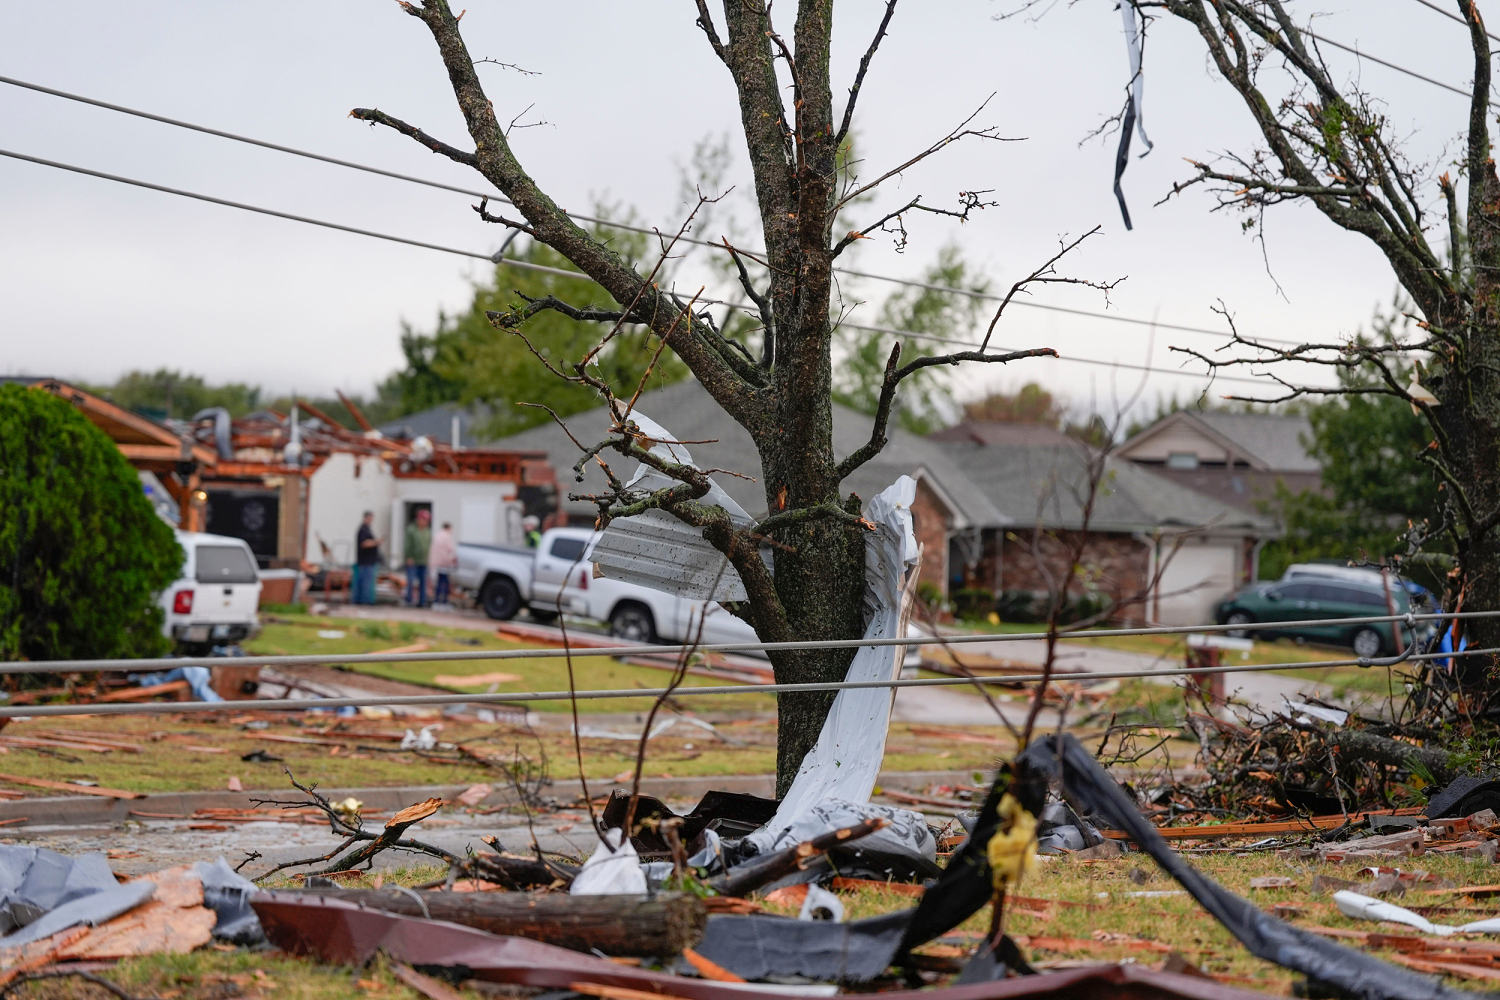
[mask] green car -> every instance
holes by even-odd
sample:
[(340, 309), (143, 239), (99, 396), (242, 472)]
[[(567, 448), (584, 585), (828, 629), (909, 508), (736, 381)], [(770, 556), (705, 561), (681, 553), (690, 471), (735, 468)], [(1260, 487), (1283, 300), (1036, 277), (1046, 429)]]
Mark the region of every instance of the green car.
[[(1403, 587), (1390, 587), (1389, 596), (1379, 584), (1373, 586), (1355, 581), (1307, 577), (1286, 580), (1249, 585), (1217, 604), (1216, 622), (1247, 627), (1229, 632), (1230, 636), (1289, 636), (1332, 645), (1348, 645), (1359, 658), (1393, 654), (1398, 648), (1390, 622), (1312, 625), (1285, 624), (1304, 620), (1358, 618), (1392, 614), (1406, 614), (1411, 604)], [(1411, 639), (1403, 630), (1403, 644)]]

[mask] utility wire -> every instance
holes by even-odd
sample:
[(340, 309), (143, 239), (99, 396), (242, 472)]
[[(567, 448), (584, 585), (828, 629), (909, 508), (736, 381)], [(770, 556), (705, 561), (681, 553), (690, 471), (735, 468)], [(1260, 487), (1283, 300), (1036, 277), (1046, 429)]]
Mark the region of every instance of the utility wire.
[[(580, 272), (501, 257), (328, 221), (208, 195), (0, 148), (0, 155), (39, 165), (217, 205), (381, 240), (463, 256), (532, 271), (577, 279), (592, 280)], [(1259, 385), (1264, 383), (1252, 377), (1200, 373), (1184, 370), (1082, 357), (1059, 357), (1064, 362), (1137, 370), (1181, 377)], [(877, 326), (844, 323), (851, 328), (973, 348), (979, 346), (977, 342), (958, 340), (937, 335)], [(699, 297), (699, 304), (723, 305), (757, 316), (756, 310), (742, 303)]]
[[(1415, 0), (1415, 2), (1439, 14), (1468, 28), (1468, 23), (1458, 15), (1428, 0)], [(1500, 42), (1500, 38), (1486, 29), (1485, 34), (1492, 41)]]
[[(418, 185), (510, 205), (514, 204), (497, 192), (488, 193), (217, 129), (0, 75), (1, 83), (100, 108), (267, 149)], [(1227, 338), (1226, 331), (1030, 301), (1013, 299), (1011, 304), (1018, 307), (1179, 332)], [(833, 268), (837, 274), (896, 284), (900, 286), (955, 295), (978, 301), (1002, 302), (1003, 296), (971, 289), (948, 286), (845, 268)], [(613, 221), (599, 217), (567, 212), (572, 218), (614, 229), (660, 237), (660, 230)], [(722, 244), (683, 235), (679, 241), (725, 252)], [(1263, 342), (1296, 346), (1303, 342), (1289, 339), (1260, 338)], [(749, 257), (765, 257), (764, 251), (746, 250)]]
[(1420, 80), (1467, 98), (1472, 97), (1472, 93), (1456, 86), (1440, 81), (1381, 58), (1365, 53), (1355, 47), (1323, 37), (1303, 27), (1300, 33), (1317, 41), (1352, 54), (1413, 78)]
[[(753, 693), (776, 694), (799, 692), (998, 685), (1085, 680), (1131, 679), (1276, 671), (1370, 665), (1370, 661), (1340, 660), (1317, 663), (1289, 663), (1192, 668), (1177, 667), (1134, 671), (1106, 671), (1077, 674), (1042, 673), (1004, 676), (927, 678), (731, 686), (612, 689), (535, 692), (390, 696), (371, 696), (267, 700), (252, 705), (258, 710), (293, 711), (349, 707), (434, 706), (461, 704), (512, 704), (548, 701), (587, 700), (651, 697), (715, 696)], [(0, 718), (88, 715), (147, 715), (189, 712), (242, 712), (252, 706), (244, 701), (208, 702), (115, 703), (31, 706), (0, 706)], [(1390, 658), (1392, 662), (1418, 662), (1500, 653), (1500, 647), (1449, 653), (1412, 654)]]
[[(691, 652), (730, 653), (851, 649), (895, 646), (910, 647), (929, 645), (958, 646), (980, 643), (1046, 640), (1048, 632), (927, 636), (681, 645), (637, 645), (506, 650), (462, 650), (372, 653), (339, 655), (315, 654), (269, 655), (231, 657), (172, 657), (129, 659), (91, 659), (0, 662), (0, 674), (56, 674), (86, 672), (143, 673), (186, 666), (224, 667), (257, 666), (286, 667), (317, 666), (333, 661), (348, 665), (392, 663), (561, 658), (580, 655), (619, 657), (632, 656), (676, 656)], [(1500, 610), (1388, 615), (1276, 622), (1277, 628), (1399, 623), (1409, 629), (1418, 623), (1500, 617)], [(1247, 625), (1226, 623), (1188, 626), (1150, 626), (1135, 628), (1072, 630), (1057, 633), (1064, 640), (1136, 636), (1162, 636), (1223, 633), (1246, 630)]]

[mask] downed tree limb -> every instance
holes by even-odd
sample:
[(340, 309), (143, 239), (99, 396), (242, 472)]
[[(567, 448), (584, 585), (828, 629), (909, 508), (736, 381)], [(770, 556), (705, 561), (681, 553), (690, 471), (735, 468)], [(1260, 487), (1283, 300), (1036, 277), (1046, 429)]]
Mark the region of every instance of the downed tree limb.
[(295, 894), (332, 898), (388, 912), (447, 921), (501, 935), (528, 938), (583, 952), (598, 951), (611, 955), (642, 957), (675, 956), (701, 940), (708, 913), (701, 898), (678, 893), (661, 893), (653, 897), (613, 895), (574, 896), (555, 893), (528, 894), (507, 892), (463, 893), (352, 889), (303, 889)]
[(1459, 775), (1453, 764), (1451, 755), (1446, 751), (1420, 746), (1357, 729), (1345, 728), (1328, 734), (1328, 740), (1340, 755), (1384, 765), (1408, 769), (1414, 764), (1426, 769), (1440, 786), (1448, 783)]
[(720, 895), (742, 896), (789, 874), (803, 869), (832, 850), (867, 836), (888, 825), (888, 821), (882, 818), (873, 818), (850, 826), (825, 833), (789, 848), (748, 861), (721, 875), (708, 879), (706, 884)]

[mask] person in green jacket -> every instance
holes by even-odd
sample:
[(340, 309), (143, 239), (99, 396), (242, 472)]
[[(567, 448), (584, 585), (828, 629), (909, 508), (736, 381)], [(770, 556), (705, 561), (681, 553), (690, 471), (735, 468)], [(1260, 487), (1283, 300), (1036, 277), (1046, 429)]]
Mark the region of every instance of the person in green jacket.
[(417, 511), (416, 520), (407, 526), (404, 541), (404, 550), (406, 583), (404, 603), (410, 606), (424, 607), (427, 603), (427, 566), (431, 541), (430, 511), (424, 508)]

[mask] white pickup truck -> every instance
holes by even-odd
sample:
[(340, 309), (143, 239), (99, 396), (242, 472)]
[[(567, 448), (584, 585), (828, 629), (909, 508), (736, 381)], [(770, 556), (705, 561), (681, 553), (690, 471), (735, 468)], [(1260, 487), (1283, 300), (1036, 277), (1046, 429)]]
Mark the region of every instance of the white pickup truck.
[(207, 653), (214, 646), (235, 643), (254, 636), (260, 629), (258, 614), (261, 584), (256, 561), (248, 545), (237, 537), (179, 531), (175, 535), (184, 552), (184, 563), (180, 579), (163, 591), (157, 601), (164, 611), (163, 630), (179, 652), (195, 655)]
[(596, 533), (588, 529), (562, 527), (544, 531), (537, 548), (515, 548), (459, 544), (455, 583), (476, 592), (483, 610), (493, 619), (508, 620), (525, 607), (542, 622), (555, 619), (560, 607), (563, 613), (607, 623), (612, 635), (631, 642), (686, 642), (696, 637), (699, 619), (703, 616), (702, 643), (757, 642), (753, 628), (714, 603), (706, 604), (635, 584), (593, 576), (593, 564), (583, 558)]

